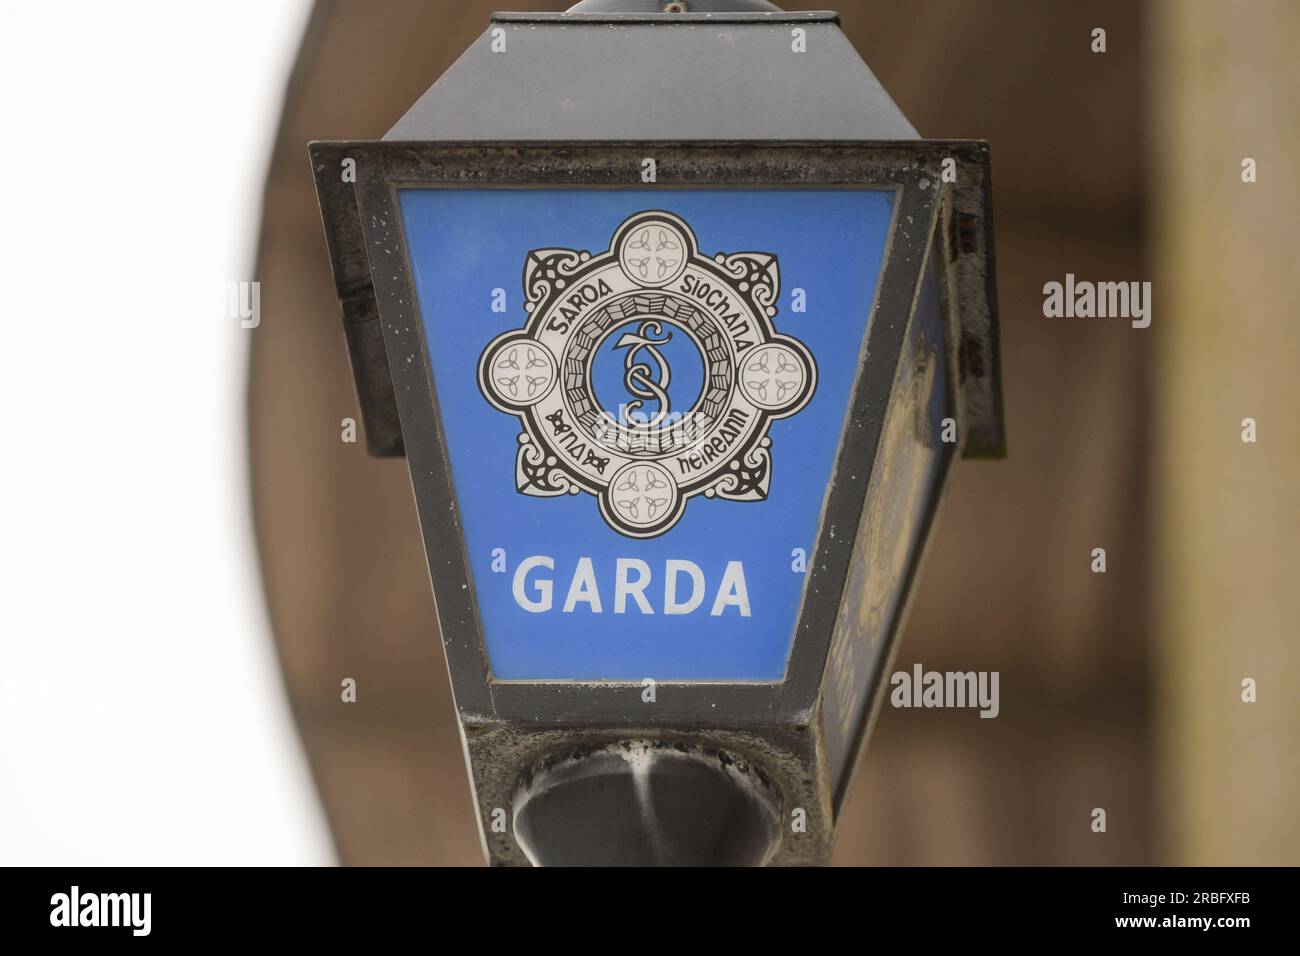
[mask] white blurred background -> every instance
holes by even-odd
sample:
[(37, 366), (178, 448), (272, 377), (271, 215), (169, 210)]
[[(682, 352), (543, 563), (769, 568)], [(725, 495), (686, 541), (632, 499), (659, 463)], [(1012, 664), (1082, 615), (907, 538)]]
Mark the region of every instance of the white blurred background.
[(245, 411), (248, 329), (226, 312), (226, 286), (250, 280), (262, 183), (287, 74), (309, 9), (304, 0), (214, 4), (6, 4), (0, 15), (0, 173), (0, 331), (4, 361), (0, 382), (4, 459), (0, 474), (0, 864), (315, 864), (333, 862), (333, 851), (286, 706), (264, 614), (247, 501)]

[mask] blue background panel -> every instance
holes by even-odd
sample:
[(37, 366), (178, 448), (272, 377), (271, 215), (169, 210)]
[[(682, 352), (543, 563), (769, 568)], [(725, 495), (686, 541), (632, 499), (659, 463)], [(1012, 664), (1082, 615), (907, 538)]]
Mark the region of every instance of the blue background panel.
[[(794, 548), (811, 553), (860, 358), (892, 218), (893, 192), (884, 190), (612, 190), (411, 188), (400, 191), (399, 202), (491, 668), (497, 680), (780, 680), (785, 672), (806, 576), (792, 568)], [(570, 248), (602, 253), (622, 221), (643, 210), (665, 210), (683, 218), (695, 232), (702, 256), (752, 250), (777, 255), (782, 283), (774, 329), (803, 341), (818, 364), (818, 388), (806, 408), (770, 425), (772, 476), (766, 501), (742, 502), (693, 497), (679, 523), (659, 537), (641, 540), (623, 536), (606, 525), (591, 494), (537, 499), (516, 492), (515, 467), (519, 421), (493, 408), (477, 388), (478, 358), (492, 338), (527, 321), (521, 284), (526, 253), (537, 248)], [(668, 558), (692, 561), (704, 572), (706, 593), (700, 608), (689, 614), (663, 615), (664, 567)], [(641, 559), (651, 568), (650, 615), (629, 601), (624, 613), (614, 613), (614, 569), (619, 558)], [(526, 611), (513, 596), (514, 573), (524, 559), (541, 554), (554, 560), (554, 572), (538, 567), (527, 576), (526, 593), (537, 598), (539, 582), (552, 580), (553, 608), (543, 612)], [(751, 614), (743, 617), (734, 606), (713, 617), (710, 611), (727, 564), (742, 561)], [(574, 570), (583, 556), (592, 559), (603, 612), (581, 604), (567, 614), (562, 609)], [(617, 392), (617, 380), (598, 370), (600, 397)], [(506, 290), (507, 312), (492, 312), (493, 289)], [(792, 312), (791, 293), (806, 290), (807, 311)], [(690, 579), (683, 573), (679, 590), (689, 593)]]

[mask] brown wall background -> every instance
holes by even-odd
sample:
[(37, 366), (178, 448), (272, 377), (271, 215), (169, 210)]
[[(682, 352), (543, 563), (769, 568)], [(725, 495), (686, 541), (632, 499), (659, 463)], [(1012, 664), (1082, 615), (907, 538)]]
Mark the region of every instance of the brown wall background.
[[(1006, 462), (959, 465), (898, 659), (898, 667), (1000, 671), (1003, 710), (997, 720), (980, 720), (974, 712), (883, 710), (848, 803), (835, 858), (845, 864), (1113, 864), (1157, 861), (1150, 527), (1152, 341), (1123, 321), (1047, 320), (1041, 315), (1043, 283), (1070, 273), (1097, 280), (1144, 280), (1145, 205), (1144, 38), (1153, 27), (1139, 4), (949, 0), (838, 3), (847, 35), (923, 136), (988, 138), (993, 159), (1009, 457)], [(254, 504), (268, 600), (287, 689), (343, 862), (361, 864), (476, 864), (482, 861), (404, 460), (378, 461), (339, 439), (340, 421), (357, 413), (305, 147), (310, 139), (378, 138), (486, 26), (495, 1), (349, 3), (320, 3), (292, 81), (269, 177), (258, 267), (264, 320), (254, 340), (249, 389)], [(357, 678), (358, 703), (339, 703), (339, 681)], [(1092, 548), (1107, 548), (1108, 574), (1089, 573)], [(1090, 31), (1107, 29), (1108, 53), (1090, 53)], [(1093, 807), (1107, 808), (1108, 833), (1090, 832)], [(551, 3), (519, 2), (516, 9), (556, 9)]]
[[(1300, 32), (1300, 5), (1279, 0), (1237, 5), (1202, 1), (1192, 4), (1162, 2), (1148, 8), (1154, 41), (1148, 82), (1153, 142), (1149, 172), (1154, 270), (1171, 321), (1156, 331), (1154, 521), (1157, 787), (1162, 857), (1176, 863), (1295, 865), (1300, 859), (1300, 648), (1296, 622), (1300, 617), (1300, 524), (1300, 429), (1299, 326), (1295, 314), (1296, 215), (1300, 210), (1300, 62), (1294, 47)], [(1258, 442), (1245, 445), (1239, 438), (1245, 417), (1257, 420)], [(1243, 184), (1241, 162), (1248, 156), (1257, 162), (1258, 181)], [(1243, 678), (1258, 681), (1257, 703), (1241, 702)]]

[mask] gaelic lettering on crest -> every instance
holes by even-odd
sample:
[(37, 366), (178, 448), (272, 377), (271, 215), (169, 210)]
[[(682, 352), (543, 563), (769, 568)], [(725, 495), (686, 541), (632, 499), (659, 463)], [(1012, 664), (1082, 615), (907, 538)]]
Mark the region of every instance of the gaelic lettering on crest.
[(804, 344), (773, 329), (780, 278), (775, 256), (758, 251), (702, 256), (687, 222), (665, 211), (636, 213), (617, 228), (605, 253), (543, 247), (527, 254), (523, 278), (528, 318), (523, 328), (507, 331), (490, 342), (479, 359), (480, 391), (499, 410), (517, 416), (521, 424), (515, 470), (518, 492), (540, 497), (587, 493), (596, 497), (604, 521), (624, 535), (645, 538), (663, 534), (679, 520), (692, 496), (751, 502), (765, 499), (773, 476), (768, 422), (797, 413), (816, 390), (816, 364)]

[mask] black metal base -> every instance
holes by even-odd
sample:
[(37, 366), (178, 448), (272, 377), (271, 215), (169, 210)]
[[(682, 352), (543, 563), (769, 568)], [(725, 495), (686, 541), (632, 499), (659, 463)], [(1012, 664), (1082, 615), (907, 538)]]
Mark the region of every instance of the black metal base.
[(694, 751), (685, 746), (636, 741), (587, 752), (568, 755), (537, 770), (521, 784), (514, 803), (514, 838), (535, 866), (752, 866), (765, 864), (780, 843), (779, 802), (763, 772), (719, 752)]

